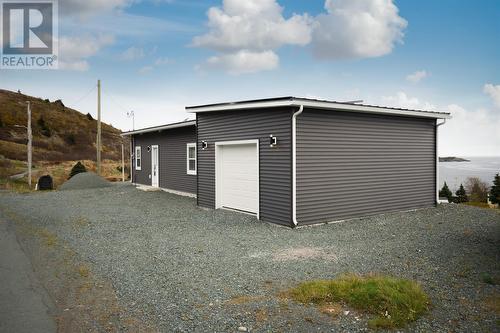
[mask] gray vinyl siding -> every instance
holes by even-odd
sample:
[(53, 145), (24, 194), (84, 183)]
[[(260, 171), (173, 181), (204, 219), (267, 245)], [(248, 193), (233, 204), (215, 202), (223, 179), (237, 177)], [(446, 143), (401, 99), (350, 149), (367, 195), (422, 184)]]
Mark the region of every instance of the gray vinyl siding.
[[(260, 196), (259, 200), (261, 220), (290, 226), (291, 220), (291, 119), (292, 111), (290, 107), (285, 109), (237, 111), (201, 113), (197, 113), (198, 147), (202, 146), (200, 141), (208, 141), (208, 148), (204, 150), (198, 149), (198, 205), (204, 207), (215, 208), (215, 142), (240, 140), (259, 139), (260, 179)], [(275, 147), (269, 147), (269, 138), (271, 134), (277, 137), (279, 144)]]
[(155, 145), (159, 145), (159, 186), (162, 188), (196, 194), (196, 187), (197, 175), (187, 175), (187, 143), (196, 143), (196, 130), (195, 126), (190, 126), (160, 131), (134, 135), (134, 154), (136, 145), (141, 146), (142, 154), (142, 165), (141, 170), (135, 170), (135, 160), (133, 166), (133, 181), (138, 184), (151, 185), (151, 180), (149, 176), (151, 173), (151, 152), (147, 152), (147, 146)]
[(306, 110), (298, 117), (297, 126), (297, 217), (299, 224), (308, 224), (332, 221), (386, 212), (432, 206), (435, 204), (435, 170), (436, 164), (435, 147), (435, 119), (362, 114), (355, 113), (314, 110)]

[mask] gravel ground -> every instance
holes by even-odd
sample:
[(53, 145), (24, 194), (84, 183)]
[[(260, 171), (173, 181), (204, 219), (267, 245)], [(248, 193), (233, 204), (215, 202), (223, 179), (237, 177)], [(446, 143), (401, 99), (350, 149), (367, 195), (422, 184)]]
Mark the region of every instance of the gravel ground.
[(142, 319), (167, 332), (234, 332), (243, 327), (250, 331), (347, 332), (367, 330), (367, 316), (351, 312), (334, 317), (320, 313), (315, 307), (299, 305), (279, 297), (280, 292), (304, 280), (333, 277), (346, 272), (362, 273), (377, 272), (420, 281), (432, 300), (432, 308), (429, 314), (409, 326), (406, 331), (430, 332), (454, 332), (498, 331), (500, 286), (483, 282), (487, 274), (498, 281), (500, 277), (500, 215), (498, 211), (465, 206), (448, 205), (411, 212), (394, 213), (339, 223), (293, 230), (256, 221), (253, 217), (226, 211), (215, 211), (196, 208), (196, 200), (162, 192), (142, 192), (129, 185), (116, 185), (110, 188), (17, 195), (0, 192), (0, 209), (11, 211), (35, 225), (49, 230), (68, 243), (82, 259), (91, 263), (94, 271), (112, 282), (122, 304), (133, 314), (144, 313)]
[(103, 178), (94, 173), (90, 172), (83, 172), (75, 175), (65, 182), (60, 188), (60, 190), (79, 190), (86, 189), (103, 188), (112, 186), (112, 184)]

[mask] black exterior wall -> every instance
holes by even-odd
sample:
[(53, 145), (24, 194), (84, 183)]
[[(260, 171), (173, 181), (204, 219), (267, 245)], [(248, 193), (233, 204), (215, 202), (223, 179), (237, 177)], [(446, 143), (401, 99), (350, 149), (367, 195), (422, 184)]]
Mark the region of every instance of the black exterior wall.
[(196, 187), (197, 175), (187, 175), (187, 143), (196, 143), (196, 126), (187, 126), (178, 128), (133, 135), (133, 148), (132, 152), (135, 153), (135, 146), (141, 146), (142, 156), (142, 165), (141, 170), (135, 170), (135, 160), (133, 163), (133, 182), (138, 184), (151, 185), (151, 153), (146, 150), (148, 146), (155, 145), (159, 145), (159, 186), (166, 189), (196, 194)]
[(306, 109), (297, 119), (297, 218), (299, 225), (334, 221), (393, 211), (397, 211), (434, 206), (436, 198), (436, 120), (429, 118), (421, 118)]
[[(282, 108), (270, 110), (265, 109), (259, 110), (229, 111), (202, 113), (197, 113), (198, 148), (203, 140), (208, 142), (208, 148), (204, 150), (198, 149), (198, 205), (204, 207), (215, 208), (215, 142), (259, 139), (259, 160), (260, 196), (259, 203), (261, 220), (284, 225), (291, 227), (291, 124), (292, 108)], [(270, 147), (269, 138), (271, 134), (277, 137), (278, 143), (276, 147)]]

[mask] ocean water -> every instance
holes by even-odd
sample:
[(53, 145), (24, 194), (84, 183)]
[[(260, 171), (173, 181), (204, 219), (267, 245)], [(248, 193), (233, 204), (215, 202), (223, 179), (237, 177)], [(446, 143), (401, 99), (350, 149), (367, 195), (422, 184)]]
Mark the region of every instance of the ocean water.
[(461, 183), (465, 184), (466, 177), (478, 177), (490, 186), (491, 186), (496, 173), (500, 173), (500, 156), (496, 157), (462, 157), (471, 161), (469, 162), (439, 162), (439, 176), (440, 188), (442, 187), (445, 181), (453, 192), (458, 189)]

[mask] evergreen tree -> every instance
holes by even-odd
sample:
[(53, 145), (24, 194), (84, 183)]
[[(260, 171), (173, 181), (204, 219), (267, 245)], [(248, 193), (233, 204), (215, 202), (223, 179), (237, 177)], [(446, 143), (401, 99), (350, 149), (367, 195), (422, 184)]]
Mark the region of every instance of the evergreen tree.
[(73, 167), (70, 172), (69, 179), (76, 175), (76, 174), (81, 173), (87, 172), (87, 171), (85, 167), (81, 162), (77, 162)]
[(451, 202), (452, 200), (453, 195), (446, 182), (444, 182), (444, 184), (442, 188), (439, 192), (439, 197), (444, 197), (448, 199), (448, 202)]
[(500, 174), (497, 173), (495, 176), (493, 183), (494, 185), (491, 187), (489, 195), (489, 200), (494, 204), (498, 204), (500, 209)]
[(465, 189), (461, 183), (459, 189), (455, 192), (456, 196), (456, 201), (457, 203), (461, 203), (468, 202), (468, 198)]

